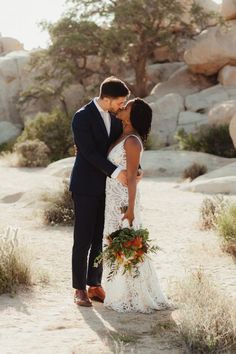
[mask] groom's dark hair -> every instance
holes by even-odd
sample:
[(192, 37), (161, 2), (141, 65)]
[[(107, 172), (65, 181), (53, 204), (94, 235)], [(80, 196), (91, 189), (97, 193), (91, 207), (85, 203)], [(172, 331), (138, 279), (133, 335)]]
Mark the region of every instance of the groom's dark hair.
[(129, 89), (123, 81), (113, 76), (107, 78), (101, 83), (100, 90), (100, 98), (108, 97), (111, 98), (125, 97), (129, 95), (130, 93)]

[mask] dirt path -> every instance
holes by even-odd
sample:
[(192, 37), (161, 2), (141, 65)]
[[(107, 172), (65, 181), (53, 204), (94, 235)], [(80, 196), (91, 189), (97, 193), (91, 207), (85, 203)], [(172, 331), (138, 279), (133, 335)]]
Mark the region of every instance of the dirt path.
[[(0, 354), (29, 354), (115, 353), (128, 353), (183, 354), (182, 342), (176, 332), (175, 311), (156, 312), (150, 315), (138, 314), (119, 314), (106, 309), (100, 304), (95, 303), (93, 309), (76, 308), (72, 302), (73, 292), (71, 288), (71, 261), (72, 227), (47, 227), (42, 224), (39, 212), (42, 203), (37, 203), (39, 193), (46, 189), (52, 190), (58, 186), (60, 179), (44, 174), (44, 169), (15, 169), (4, 166), (0, 161), (1, 188), (0, 193), (0, 227), (12, 226), (19, 228), (19, 237), (24, 239), (33, 250), (35, 258), (35, 266), (46, 270), (50, 277), (50, 285), (36, 286), (30, 291), (20, 293), (13, 297), (6, 295), (0, 296)], [(223, 292), (236, 298), (236, 268), (232, 259), (221, 252), (216, 235), (212, 232), (199, 231), (198, 224), (199, 207), (205, 195), (179, 191), (177, 181), (161, 178), (153, 180), (146, 179), (142, 182), (144, 225), (150, 229), (151, 235), (163, 249), (154, 259), (162, 288), (168, 295), (170, 287), (178, 279), (186, 275), (188, 271), (201, 267), (219, 284)]]

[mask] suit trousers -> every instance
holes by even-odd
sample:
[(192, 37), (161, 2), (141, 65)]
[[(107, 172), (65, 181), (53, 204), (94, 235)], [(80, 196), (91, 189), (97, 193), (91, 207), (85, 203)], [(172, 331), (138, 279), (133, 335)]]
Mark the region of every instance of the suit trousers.
[(72, 193), (72, 197), (74, 202), (75, 217), (74, 228), (74, 241), (72, 253), (72, 284), (74, 289), (86, 289), (86, 284), (90, 286), (101, 286), (102, 270), (102, 263), (98, 267), (94, 267), (94, 261), (102, 250), (104, 222), (105, 202), (105, 195), (99, 196), (90, 196)]

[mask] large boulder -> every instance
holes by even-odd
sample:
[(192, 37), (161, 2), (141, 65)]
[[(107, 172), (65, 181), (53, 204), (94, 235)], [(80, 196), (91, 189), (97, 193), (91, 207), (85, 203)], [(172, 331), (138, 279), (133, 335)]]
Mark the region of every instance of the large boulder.
[(226, 89), (221, 85), (217, 85), (212, 87), (195, 94), (189, 95), (185, 98), (185, 105), (187, 110), (195, 112), (199, 111), (204, 112), (208, 112), (210, 108), (211, 108), (217, 103), (228, 100), (230, 96), (230, 95)]
[[(144, 171), (144, 177), (151, 177), (163, 176), (172, 177), (180, 177), (185, 169), (195, 162), (206, 165), (208, 169), (208, 171), (212, 171), (220, 167), (226, 166), (232, 162), (232, 160), (235, 161), (235, 159), (230, 159), (199, 152), (183, 151), (169, 151), (159, 150), (153, 151), (147, 150), (149, 151), (144, 151), (142, 161), (142, 168)], [(41, 172), (44, 174), (48, 174), (52, 176), (57, 177), (68, 178), (71, 173), (75, 158), (74, 157), (70, 157), (55, 162), (51, 164), (45, 169)]]
[(235, 86), (236, 88), (236, 67), (234, 66), (227, 65), (219, 71), (218, 77), (218, 81), (224, 86)]
[[(199, 177), (194, 180), (196, 182), (203, 181), (216, 178), (226, 177), (233, 176), (235, 177), (236, 175), (236, 162), (232, 162), (222, 167), (216, 169)], [(235, 161), (236, 159), (231, 159)]]
[(191, 183), (182, 185), (180, 188), (182, 190), (201, 193), (212, 194), (236, 194), (236, 177), (234, 176), (228, 176), (226, 177), (222, 177), (204, 180), (200, 180), (200, 181), (195, 180)]
[(211, 171), (208, 169), (209, 172), (197, 178), (189, 184), (180, 185), (180, 189), (188, 191), (205, 193), (212, 194), (222, 193), (231, 194), (236, 194), (236, 159), (227, 159), (230, 163), (225, 165), (217, 168)]
[(102, 59), (97, 55), (89, 55), (87, 56), (78, 58), (77, 60), (78, 66), (82, 69), (87, 69), (92, 71), (90, 72), (95, 72), (99, 71), (100, 67), (101, 67)]
[(176, 131), (177, 125), (177, 121), (179, 113), (184, 110), (183, 97), (177, 94), (169, 94), (159, 99), (154, 102), (150, 103), (151, 108), (152, 106), (153, 114), (152, 127), (150, 135), (150, 143), (152, 148), (157, 148), (161, 146), (166, 146), (171, 145), (174, 141), (174, 135)]
[(0, 58), (0, 121), (7, 121), (11, 122), (15, 124), (19, 124), (24, 125), (20, 117), (17, 107), (17, 103), (20, 92), (23, 86), (23, 82), (26, 76), (25, 69), (26, 65), (29, 61), (30, 54), (25, 51), (20, 51), (16, 52), (12, 52)]
[(229, 124), (233, 116), (236, 112), (236, 100), (229, 100), (222, 102), (215, 105), (210, 110), (208, 114), (208, 119), (210, 124), (213, 125)]
[(69, 178), (71, 174), (73, 166), (75, 159), (75, 157), (68, 157), (54, 162), (47, 166), (45, 170), (44, 169), (44, 173), (48, 174), (52, 176), (65, 178)]
[(178, 57), (177, 53), (173, 53), (175, 52), (168, 47), (170, 46), (162, 46), (155, 49), (154, 48), (153, 55), (153, 59), (155, 63), (156, 61), (160, 63), (168, 61), (174, 61), (179, 58)]
[(178, 121), (177, 130), (182, 129), (183, 129), (188, 133), (193, 133), (199, 130), (199, 128), (203, 125), (207, 125), (208, 123), (208, 119), (207, 115), (202, 114), (193, 112), (185, 111), (184, 112), (180, 112), (178, 119)]
[(170, 77), (171, 75), (177, 71), (182, 67), (186, 65), (185, 64), (184, 62), (174, 62), (170, 63), (165, 63), (159, 64), (161, 63), (149, 65), (147, 67), (147, 73), (149, 81), (153, 82), (155, 84), (161, 82), (167, 81)]
[(227, 20), (229, 20), (236, 19), (236, 2), (233, 0), (223, 0), (221, 6), (221, 13), (222, 17), (223, 17)]
[(13, 51), (17, 51), (24, 50), (24, 47), (22, 43), (21, 43), (16, 39), (9, 37), (2, 37), (0, 34), (0, 54), (4, 53), (5, 54)]
[(147, 177), (163, 176), (172, 177), (181, 177), (184, 170), (191, 165), (196, 162), (196, 163), (203, 164), (207, 167), (208, 171), (212, 171), (219, 167), (224, 166), (232, 162), (232, 159), (224, 158), (204, 153), (199, 152), (185, 151), (171, 151), (160, 150), (156, 151), (145, 151), (143, 156), (142, 163), (142, 167), (144, 171), (144, 176)]
[(185, 97), (186, 96), (198, 92), (202, 90), (210, 87), (213, 85), (212, 80), (202, 75), (194, 74), (190, 71), (186, 65), (176, 71), (169, 77), (168, 81), (161, 83), (157, 84), (151, 91), (151, 95), (154, 95), (159, 98), (169, 93), (176, 93), (181, 95)]
[(186, 63), (193, 72), (197, 73), (201, 73), (207, 75), (212, 75), (216, 73), (223, 67), (228, 64), (231, 65), (236, 65), (236, 47), (235, 43), (236, 33), (236, 21), (235, 20), (231, 21), (228, 21), (228, 28), (218, 26), (212, 27), (205, 30), (197, 37), (194, 45), (189, 49), (187, 49), (184, 55), (184, 59)]
[(0, 144), (1, 144), (14, 139), (21, 134), (21, 128), (18, 126), (14, 125), (10, 122), (6, 121), (2, 121), (1, 123), (0, 121)]
[(230, 122), (229, 129), (230, 135), (233, 142), (235, 149), (236, 147), (236, 113), (235, 113), (232, 118)]

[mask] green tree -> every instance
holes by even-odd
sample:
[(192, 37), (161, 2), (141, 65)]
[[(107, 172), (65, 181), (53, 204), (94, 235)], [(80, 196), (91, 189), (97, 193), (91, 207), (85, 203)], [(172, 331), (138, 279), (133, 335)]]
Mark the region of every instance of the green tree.
[(193, 1), (189, 13), (190, 19), (188, 25), (182, 21), (183, 15), (186, 10), (180, 1), (174, 0), (108, 0), (104, 1), (96, 0), (70, 0), (73, 6), (70, 13), (80, 21), (85, 18), (90, 20), (97, 21), (105, 30), (102, 37), (105, 54), (111, 57), (117, 56), (121, 59), (129, 63), (133, 69), (135, 74), (135, 82), (132, 89), (135, 94), (143, 97), (148, 94), (147, 87), (147, 76), (146, 67), (149, 59), (156, 48), (166, 45), (174, 50), (177, 47), (179, 38), (185, 36), (191, 36), (206, 27), (209, 17), (216, 16), (212, 13), (205, 13), (202, 7), (198, 5)]
[[(39, 91), (45, 93), (49, 88), (53, 94), (58, 96), (63, 104), (63, 97), (62, 93), (65, 86), (72, 82), (79, 82), (83, 84), (83, 80), (94, 72), (86, 67), (86, 62), (88, 55), (99, 55), (102, 59), (99, 71), (101, 76), (112, 74), (109, 70), (108, 60), (116, 58), (133, 69), (135, 80), (130, 87), (135, 95), (143, 97), (148, 95), (147, 83), (148, 79), (146, 68), (147, 64), (155, 49), (164, 45), (168, 46), (173, 50), (177, 47), (179, 38), (192, 36), (206, 26), (208, 20), (213, 14), (206, 14), (201, 7), (194, 2), (189, 12), (190, 20), (187, 25), (182, 20), (185, 9), (179, 0), (68, 0), (69, 9), (57, 23), (42, 22), (42, 28), (48, 31), (51, 39), (51, 44), (47, 50), (34, 56), (32, 66), (41, 70), (42, 74), (37, 77)], [(49, 80), (54, 81), (55, 78), (60, 78), (61, 83), (54, 92), (48, 85)], [(26, 98), (31, 96), (29, 92)]]

